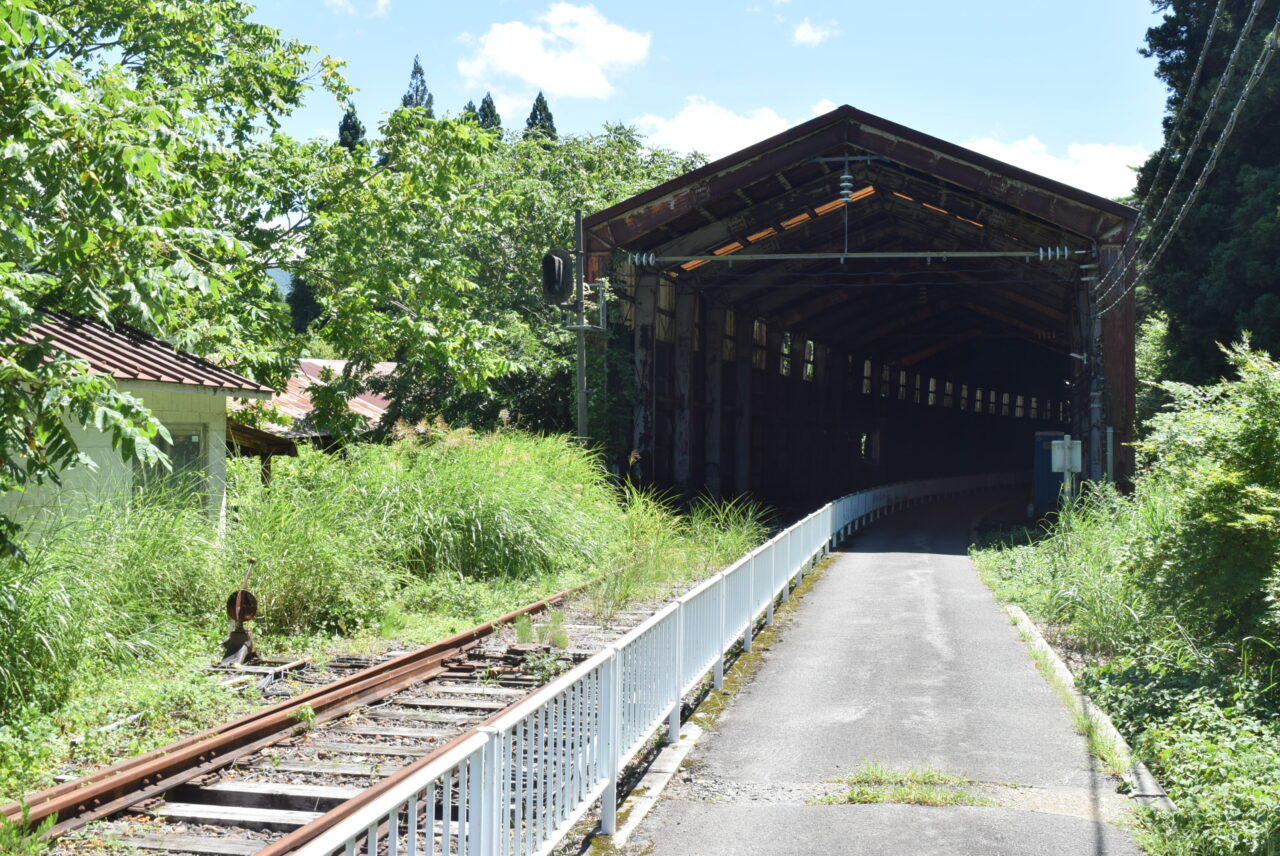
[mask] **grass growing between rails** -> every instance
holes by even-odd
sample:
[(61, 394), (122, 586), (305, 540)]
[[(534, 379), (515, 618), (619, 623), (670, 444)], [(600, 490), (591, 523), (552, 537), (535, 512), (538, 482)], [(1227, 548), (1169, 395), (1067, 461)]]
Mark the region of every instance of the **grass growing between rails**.
[(1147, 438), (1139, 447), (1144, 469), (1129, 497), (1104, 486), (1090, 487), (1079, 502), (1064, 509), (1044, 532), (975, 551), (974, 559), (998, 595), (1027, 609), (1076, 665), (1080, 686), (1110, 716), (1166, 787), (1178, 810), (1169, 815), (1144, 814), (1141, 841), (1156, 856), (1233, 856), (1280, 853), (1280, 523), (1280, 364), (1240, 345), (1228, 352), (1239, 378), (1206, 387), (1163, 384), (1171, 404), (1147, 424)]
[[(104, 504), (66, 514), (51, 510), (28, 550), (28, 561), (0, 560), (0, 800), (46, 785), (63, 769), (90, 767), (151, 748), (256, 706), (258, 699), (217, 689), (199, 670), (209, 663), (226, 628), (221, 604), (238, 586), (250, 558), (257, 559), (250, 586), (259, 599), (255, 636), (264, 654), (333, 651), (338, 638), (348, 650), (376, 647), (383, 636), (411, 642), (433, 641), (560, 590), (603, 576), (591, 593), (592, 606), (605, 617), (633, 600), (704, 575), (756, 545), (765, 535), (759, 508), (745, 504), (695, 504), (686, 515), (649, 493), (616, 486), (595, 457), (567, 438), (508, 431), (478, 436), (465, 431), (442, 435), (431, 443), (353, 446), (341, 457), (303, 450), (297, 459), (276, 459), (271, 485), (262, 485), (255, 460), (229, 460), (228, 514), (221, 532), (194, 498), (153, 489), (138, 494), (125, 506)], [(140, 712), (123, 727), (98, 730)]]

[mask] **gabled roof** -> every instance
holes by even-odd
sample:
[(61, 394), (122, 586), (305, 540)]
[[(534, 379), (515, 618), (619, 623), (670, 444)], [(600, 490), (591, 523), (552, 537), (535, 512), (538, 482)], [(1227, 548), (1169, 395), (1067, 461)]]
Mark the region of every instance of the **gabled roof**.
[(216, 389), (241, 397), (261, 398), (272, 394), (271, 388), (185, 352), (154, 336), (124, 325), (113, 329), (96, 321), (54, 311), (31, 327), (19, 340), (32, 345), (43, 341), (87, 363), (92, 371), (110, 376), (119, 381), (141, 381)]
[(641, 193), (585, 218), (589, 251), (594, 254), (589, 275), (603, 273), (608, 264), (601, 259), (615, 249), (644, 251), (662, 246), (673, 231), (682, 232), (704, 212), (716, 217), (732, 216), (733, 207), (759, 203), (779, 195), (791, 185), (790, 177), (779, 181), (778, 174), (817, 169), (816, 160), (848, 157), (859, 164), (854, 176), (875, 183), (875, 174), (892, 173), (895, 178), (929, 177), (951, 196), (967, 197), (998, 206), (1013, 215), (1071, 233), (1085, 240), (1122, 240), (1137, 212), (1128, 206), (1070, 186), (846, 105)]

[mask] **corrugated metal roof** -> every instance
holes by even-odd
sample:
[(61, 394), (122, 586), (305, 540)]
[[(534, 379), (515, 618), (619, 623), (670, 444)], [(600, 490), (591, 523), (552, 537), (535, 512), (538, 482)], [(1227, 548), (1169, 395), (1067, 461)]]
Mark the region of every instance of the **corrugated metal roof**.
[(19, 340), (31, 344), (44, 341), (73, 356), (85, 360), (92, 371), (109, 375), (117, 380), (167, 383), (225, 390), (230, 394), (249, 393), (256, 398), (274, 392), (270, 388), (183, 351), (154, 336), (124, 325), (113, 329), (95, 321), (55, 311), (30, 328)]
[[(304, 437), (324, 435), (312, 422), (314, 407), (309, 391), (312, 384), (321, 383), (321, 373), (327, 369), (340, 376), (349, 361), (341, 360), (301, 359), (297, 373), (289, 379), (285, 390), (273, 396), (269, 403), (292, 419), (294, 423), (287, 427), (270, 425), (268, 429), (284, 437)], [(347, 402), (349, 409), (363, 418), (370, 430), (377, 425), (390, 406), (390, 401), (385, 397), (369, 392), (365, 392)], [(380, 362), (373, 365), (372, 374), (383, 376), (389, 375), (397, 367), (395, 362)]]

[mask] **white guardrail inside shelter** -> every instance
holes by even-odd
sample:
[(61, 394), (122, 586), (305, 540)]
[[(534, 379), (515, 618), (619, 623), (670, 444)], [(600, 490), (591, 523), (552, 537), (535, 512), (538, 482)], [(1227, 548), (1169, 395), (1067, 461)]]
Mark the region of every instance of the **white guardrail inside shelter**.
[(354, 856), (359, 853), (404, 856), (534, 856), (547, 853), (600, 799), (602, 833), (615, 831), (618, 775), (666, 722), (670, 736), (679, 732), (682, 698), (710, 673), (717, 689), (722, 682), (725, 654), (740, 642), (748, 652), (760, 614), (771, 624), (776, 601), (787, 601), (793, 583), (836, 541), (890, 512), (934, 498), (1016, 484), (1021, 473), (916, 480), (863, 490), (828, 503), (674, 601), (596, 655), (541, 688), (443, 754), (426, 760), (400, 783), (298, 850), (299, 856)]

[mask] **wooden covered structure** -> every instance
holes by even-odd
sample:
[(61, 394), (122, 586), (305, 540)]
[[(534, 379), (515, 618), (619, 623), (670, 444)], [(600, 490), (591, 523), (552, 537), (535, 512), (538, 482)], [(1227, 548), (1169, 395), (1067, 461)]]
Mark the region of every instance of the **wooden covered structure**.
[(845, 106), (586, 218), (587, 281), (609, 280), (633, 335), (637, 398), (632, 441), (642, 479), (720, 495), (751, 491), (779, 503), (804, 502), (879, 482), (988, 469), (1030, 469), (1035, 431), (1060, 428), (1086, 440), (1086, 475), (1102, 477), (1108, 466), (1107, 428), (1112, 428), (1115, 473), (1129, 472), (1134, 392), (1134, 311), (1132, 293), (1099, 319), (1095, 290), (1099, 279), (1121, 256), (1134, 224), (1135, 210)]

